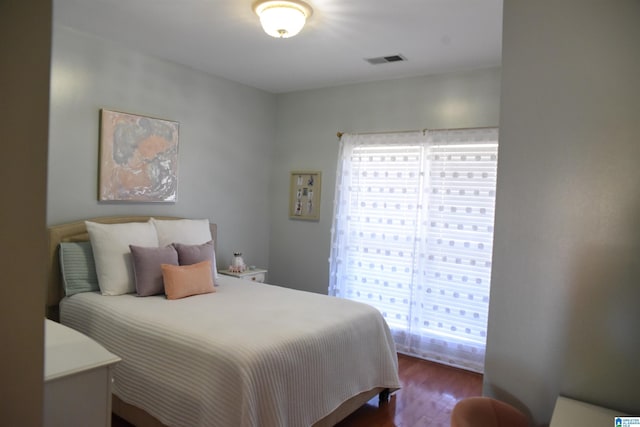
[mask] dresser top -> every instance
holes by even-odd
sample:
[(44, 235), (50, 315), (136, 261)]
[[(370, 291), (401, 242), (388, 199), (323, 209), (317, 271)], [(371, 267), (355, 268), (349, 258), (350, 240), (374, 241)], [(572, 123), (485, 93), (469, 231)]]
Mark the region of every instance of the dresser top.
[(614, 418), (626, 415), (611, 409), (601, 407), (561, 396), (559, 396), (556, 402), (555, 408), (552, 417), (550, 427), (573, 427), (577, 426), (586, 427), (591, 427), (614, 426)]
[(44, 378), (45, 382), (88, 370), (112, 364), (122, 360), (117, 356), (111, 353), (92, 339), (75, 330), (45, 318), (45, 361)]

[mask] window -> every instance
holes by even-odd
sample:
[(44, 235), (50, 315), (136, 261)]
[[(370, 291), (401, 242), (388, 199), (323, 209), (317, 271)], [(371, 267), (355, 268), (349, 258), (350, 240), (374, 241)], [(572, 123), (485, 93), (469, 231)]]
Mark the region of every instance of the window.
[(340, 148), (330, 263), (330, 294), (370, 304), (381, 311), (390, 327), (399, 351), (479, 372), (483, 371), (489, 299), (497, 161), (498, 131), (494, 128), (389, 134), (342, 135)]

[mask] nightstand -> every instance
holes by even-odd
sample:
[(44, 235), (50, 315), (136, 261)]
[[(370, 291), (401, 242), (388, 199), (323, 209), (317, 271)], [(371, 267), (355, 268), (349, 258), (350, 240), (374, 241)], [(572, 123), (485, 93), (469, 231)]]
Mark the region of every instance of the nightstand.
[(266, 275), (268, 271), (265, 269), (255, 268), (246, 270), (240, 273), (232, 272), (228, 270), (219, 270), (218, 273), (226, 275), (231, 276), (245, 280), (253, 281), (263, 283), (266, 279)]
[(44, 402), (44, 426), (100, 426), (107, 427), (111, 425), (111, 387), (113, 366), (122, 359), (111, 353), (95, 341), (77, 331), (47, 319), (45, 325)]

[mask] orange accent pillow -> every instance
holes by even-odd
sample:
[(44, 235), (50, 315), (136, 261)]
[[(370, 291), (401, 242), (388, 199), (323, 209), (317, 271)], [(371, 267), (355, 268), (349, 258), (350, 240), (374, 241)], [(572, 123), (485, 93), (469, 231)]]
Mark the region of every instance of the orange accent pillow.
[(189, 265), (181, 266), (166, 264), (161, 264), (165, 293), (168, 299), (178, 299), (194, 295), (216, 292), (215, 290), (212, 278), (211, 261), (204, 261), (199, 263)]

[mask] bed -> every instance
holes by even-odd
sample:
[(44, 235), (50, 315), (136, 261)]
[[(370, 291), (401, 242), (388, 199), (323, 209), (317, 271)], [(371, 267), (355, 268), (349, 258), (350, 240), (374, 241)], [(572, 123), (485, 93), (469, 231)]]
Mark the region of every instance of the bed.
[[(383, 401), (400, 386), (397, 371), (397, 358), (388, 327), (378, 311), (366, 305), (336, 298), (222, 276), (216, 279), (216, 292), (171, 301), (162, 295), (138, 297), (134, 294), (104, 296), (97, 292), (81, 292), (66, 298), (62, 290), (58, 247), (61, 242), (81, 242), (89, 239), (84, 221), (49, 227), (50, 251), (50, 275), (47, 304), (48, 316), (89, 336), (123, 359), (114, 369), (113, 412), (136, 426), (332, 426), (378, 394)], [(110, 217), (90, 220), (97, 223), (114, 224), (148, 221), (149, 217)], [(209, 224), (214, 243), (217, 230), (215, 224)]]

